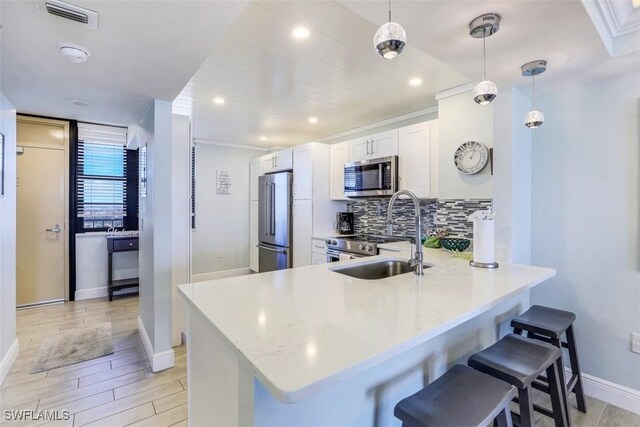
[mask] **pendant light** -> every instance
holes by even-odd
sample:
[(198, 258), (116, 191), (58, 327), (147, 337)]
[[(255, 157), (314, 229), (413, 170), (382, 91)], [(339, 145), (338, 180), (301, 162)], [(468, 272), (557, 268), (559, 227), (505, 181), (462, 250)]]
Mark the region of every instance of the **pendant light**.
[(389, 0), (388, 22), (379, 27), (375, 34), (373, 41), (376, 52), (386, 59), (394, 59), (401, 53), (406, 44), (406, 33), (403, 27), (399, 24), (391, 21), (391, 0)]
[(525, 115), (524, 120), (524, 124), (529, 128), (538, 128), (544, 123), (544, 116), (542, 112), (535, 109), (535, 77), (540, 74), (546, 71), (547, 61), (543, 60), (536, 60), (523, 65), (521, 68), (523, 77), (532, 77), (532, 110)]
[(475, 102), (481, 105), (487, 105), (493, 101), (496, 97), (498, 92), (497, 87), (492, 81), (486, 79), (486, 38), (494, 34), (499, 30), (500, 16), (495, 13), (489, 13), (480, 16), (471, 21), (469, 25), (469, 33), (472, 38), (483, 38), (483, 80), (474, 87), (473, 94), (473, 98)]

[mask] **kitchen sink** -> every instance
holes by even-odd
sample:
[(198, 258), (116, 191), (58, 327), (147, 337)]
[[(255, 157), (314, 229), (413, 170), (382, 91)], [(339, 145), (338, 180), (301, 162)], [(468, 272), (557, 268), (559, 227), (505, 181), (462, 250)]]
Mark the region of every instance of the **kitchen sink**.
[[(407, 261), (399, 260), (383, 260), (369, 263), (332, 269), (332, 271), (352, 277), (367, 280), (375, 280), (387, 278), (411, 272), (414, 270)], [(424, 265), (424, 268), (429, 268), (429, 265)]]

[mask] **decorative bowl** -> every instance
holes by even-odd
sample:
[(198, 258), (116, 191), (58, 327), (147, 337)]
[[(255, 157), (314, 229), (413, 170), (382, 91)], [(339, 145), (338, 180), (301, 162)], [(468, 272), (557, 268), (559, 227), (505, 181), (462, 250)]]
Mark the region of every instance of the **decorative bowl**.
[(440, 243), (442, 247), (448, 250), (461, 252), (467, 249), (470, 245), (470, 240), (465, 238), (455, 238), (445, 237), (440, 239)]

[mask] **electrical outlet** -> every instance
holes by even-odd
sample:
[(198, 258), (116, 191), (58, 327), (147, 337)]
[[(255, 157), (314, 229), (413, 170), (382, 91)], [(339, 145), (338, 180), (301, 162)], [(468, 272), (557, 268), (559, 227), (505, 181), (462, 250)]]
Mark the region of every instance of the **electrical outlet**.
[(640, 333), (632, 333), (631, 336), (631, 351), (640, 354)]

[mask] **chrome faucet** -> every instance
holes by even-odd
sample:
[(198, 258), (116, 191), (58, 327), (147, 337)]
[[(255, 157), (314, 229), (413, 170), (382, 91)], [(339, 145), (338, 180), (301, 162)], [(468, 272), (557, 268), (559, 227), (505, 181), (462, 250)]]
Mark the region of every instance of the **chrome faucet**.
[(394, 203), (399, 196), (404, 195), (408, 197), (413, 201), (415, 208), (415, 245), (415, 253), (412, 259), (409, 260), (409, 265), (414, 268), (414, 274), (419, 275), (423, 275), (423, 254), (422, 250), (421, 227), (420, 204), (418, 199), (414, 193), (406, 190), (400, 190), (393, 194), (389, 202), (386, 222), (387, 224), (387, 234), (392, 235), (393, 226), (392, 223), (392, 210)]

